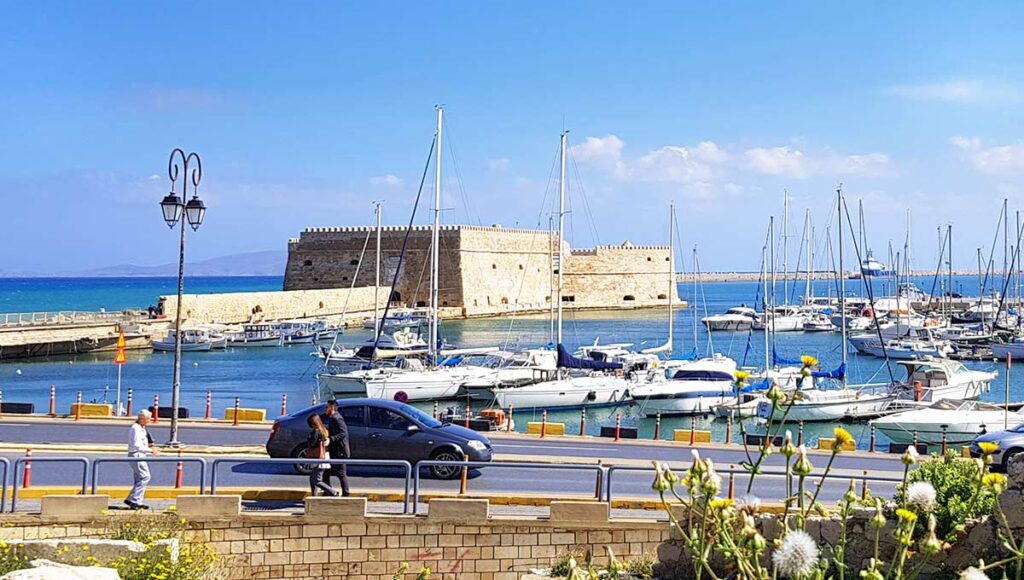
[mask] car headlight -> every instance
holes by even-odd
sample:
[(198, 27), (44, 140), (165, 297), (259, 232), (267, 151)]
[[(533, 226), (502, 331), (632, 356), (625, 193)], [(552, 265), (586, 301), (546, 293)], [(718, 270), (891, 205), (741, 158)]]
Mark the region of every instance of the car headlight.
[(479, 452), (485, 451), (487, 447), (483, 441), (475, 440), (470, 440), (467, 444), (470, 448)]

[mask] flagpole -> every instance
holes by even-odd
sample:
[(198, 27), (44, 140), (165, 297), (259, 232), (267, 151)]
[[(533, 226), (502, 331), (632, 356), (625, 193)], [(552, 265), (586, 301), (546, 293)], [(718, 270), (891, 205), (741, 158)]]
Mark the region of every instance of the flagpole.
[(117, 368), (117, 385), (115, 407), (114, 411), (114, 415), (119, 417), (121, 414), (121, 387), (122, 365), (118, 363)]
[(1010, 372), (1012, 365), (1011, 361), (1012, 357), (1011, 353), (1007, 352), (1005, 379), (1004, 408), (1004, 430), (1008, 429), (1009, 400), (1010, 380)]

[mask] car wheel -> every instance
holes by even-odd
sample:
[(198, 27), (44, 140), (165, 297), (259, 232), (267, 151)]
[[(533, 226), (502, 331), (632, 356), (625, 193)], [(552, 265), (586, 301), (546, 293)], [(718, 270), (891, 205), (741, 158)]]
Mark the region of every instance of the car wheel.
[[(308, 476), (312, 470), (314, 463), (296, 463), (292, 465), (294, 470), (297, 474)], [(305, 444), (301, 444), (293, 451), (291, 456), (294, 458), (305, 458), (310, 450)]]
[(1004, 473), (1008, 473), (1008, 467), (1010, 463), (1012, 458), (1021, 453), (1023, 451), (1020, 449), (1010, 449), (1004, 454), (1001, 466)]
[[(461, 468), (453, 465), (439, 465), (430, 467), (431, 475), (435, 478), (448, 480), (457, 478), (461, 473)], [(429, 458), (436, 461), (455, 462), (464, 460), (463, 456), (450, 448), (446, 448), (435, 451)]]

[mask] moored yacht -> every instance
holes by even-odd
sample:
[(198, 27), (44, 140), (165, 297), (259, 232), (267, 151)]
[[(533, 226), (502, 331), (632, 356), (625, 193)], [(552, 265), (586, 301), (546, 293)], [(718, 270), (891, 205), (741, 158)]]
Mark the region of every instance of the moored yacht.
[(706, 326), (709, 331), (743, 331), (750, 330), (758, 316), (755, 310), (742, 305), (739, 307), (728, 308), (724, 313), (707, 316), (702, 318), (701, 322)]
[(943, 433), (947, 444), (956, 445), (972, 442), (976, 437), (989, 431), (1002, 430), (1006, 424), (1016, 425), (1024, 422), (1024, 415), (1016, 412), (1007, 412), (1005, 408), (976, 401), (957, 401), (949, 399), (943, 399), (927, 407), (908, 410), (873, 420), (869, 423), (897, 443), (912, 443), (916, 437), (916, 442), (932, 445), (939, 445), (943, 443)]
[(658, 414), (670, 415), (703, 414), (712, 412), (712, 407), (735, 398), (736, 361), (716, 353), (711, 357), (683, 363), (633, 387), (630, 392), (632, 397), (640, 403), (646, 416)]
[[(190, 328), (181, 330), (181, 351), (187, 352), (209, 351), (213, 348), (216, 341), (207, 330), (199, 328)], [(164, 339), (160, 340), (155, 340), (151, 343), (154, 351), (174, 351), (176, 346), (176, 334), (174, 329), (170, 329)]]
[(244, 324), (242, 331), (226, 333), (228, 345), (234, 347), (274, 347), (282, 345), (282, 338), (278, 335), (275, 325), (267, 323)]

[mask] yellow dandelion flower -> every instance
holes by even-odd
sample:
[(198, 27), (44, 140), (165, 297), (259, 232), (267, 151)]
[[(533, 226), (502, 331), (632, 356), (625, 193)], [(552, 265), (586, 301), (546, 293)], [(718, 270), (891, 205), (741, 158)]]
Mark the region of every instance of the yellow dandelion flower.
[(998, 473), (988, 473), (983, 477), (982, 482), (984, 485), (999, 492), (1005, 490), (1007, 486), (1007, 479), (1005, 475)]
[(741, 384), (745, 382), (749, 378), (750, 374), (749, 372), (740, 370), (736, 370), (734, 374), (737, 383)]
[(917, 518), (917, 514), (912, 511), (902, 508), (896, 509), (896, 514), (899, 519), (901, 523), (905, 523), (911, 525), (915, 523)]
[(803, 366), (806, 367), (813, 367), (818, 365), (819, 361), (815, 357), (808, 355), (802, 355), (800, 359)]
[(832, 447), (833, 452), (840, 452), (847, 446), (854, 443), (855, 441), (852, 435), (845, 429), (841, 427), (836, 427), (834, 430), (834, 435), (835, 441)]
[(714, 498), (710, 503), (711, 508), (713, 509), (720, 510), (732, 506), (734, 502), (734, 500), (727, 498)]
[(997, 442), (979, 442), (978, 445), (979, 449), (983, 455), (991, 455), (997, 452), (999, 447)]

